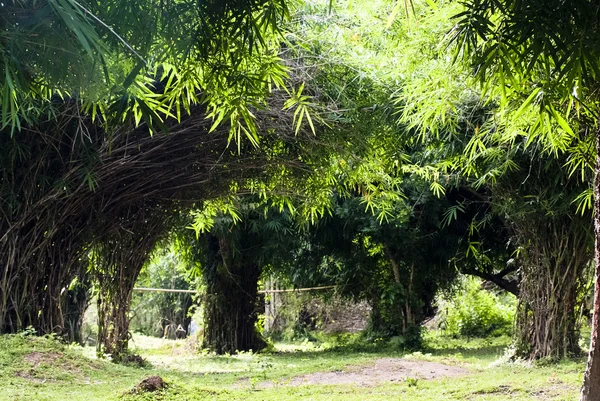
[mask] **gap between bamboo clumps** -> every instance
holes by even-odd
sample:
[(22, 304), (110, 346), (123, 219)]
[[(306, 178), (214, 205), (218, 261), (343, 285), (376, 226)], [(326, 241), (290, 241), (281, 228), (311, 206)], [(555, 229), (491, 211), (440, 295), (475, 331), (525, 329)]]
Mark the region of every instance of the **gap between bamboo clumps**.
[[(336, 288), (336, 286), (319, 286), (321, 287), (316, 287), (293, 289), (269, 290), (259, 290), (258, 294), (277, 293), (298, 292), (315, 291), (320, 290), (324, 290)], [(133, 289), (134, 291), (155, 292), (185, 293), (194, 294), (200, 293), (199, 291), (193, 290), (171, 289), (153, 288), (137, 287)]]

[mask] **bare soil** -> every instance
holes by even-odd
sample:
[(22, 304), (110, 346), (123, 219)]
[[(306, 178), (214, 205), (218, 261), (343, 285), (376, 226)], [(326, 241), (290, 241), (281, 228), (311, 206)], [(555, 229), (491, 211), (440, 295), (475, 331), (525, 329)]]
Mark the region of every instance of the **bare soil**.
[[(37, 383), (55, 382), (79, 379), (84, 382), (90, 383), (90, 378), (83, 372), (88, 370), (95, 371), (102, 369), (102, 365), (99, 361), (93, 360), (87, 360), (84, 365), (75, 357), (59, 352), (44, 352), (34, 351), (24, 356), (22, 359), (30, 365), (29, 369), (16, 371), (15, 376)], [(69, 373), (72, 377), (68, 378), (63, 375), (59, 378), (55, 377), (61, 371), (65, 373)]]
[(19, 377), (34, 383), (45, 383), (49, 380), (44, 377), (37, 377), (37, 369), (39, 365), (43, 363), (49, 365), (53, 364), (56, 360), (62, 357), (64, 355), (62, 353), (52, 352), (39, 352), (35, 351), (37, 352), (32, 352), (24, 357), (24, 361), (31, 364), (31, 368), (27, 371), (20, 370), (15, 372), (15, 376)]
[[(449, 377), (454, 377), (464, 375), (469, 373), (468, 369), (462, 367), (442, 364), (433, 362), (410, 360), (399, 358), (382, 358), (369, 365), (350, 367), (344, 370), (329, 372), (321, 372), (295, 377), (285, 384), (292, 386), (309, 385), (328, 385), (351, 384), (368, 387), (376, 385), (383, 382), (400, 382), (407, 379), (428, 380)], [(268, 382), (264, 382), (259, 385), (261, 387), (270, 387), (275, 384)]]
[(55, 352), (32, 352), (24, 357), (24, 361), (32, 364), (35, 369), (38, 366), (42, 363), (51, 364), (55, 362), (55, 361), (63, 356), (63, 354)]

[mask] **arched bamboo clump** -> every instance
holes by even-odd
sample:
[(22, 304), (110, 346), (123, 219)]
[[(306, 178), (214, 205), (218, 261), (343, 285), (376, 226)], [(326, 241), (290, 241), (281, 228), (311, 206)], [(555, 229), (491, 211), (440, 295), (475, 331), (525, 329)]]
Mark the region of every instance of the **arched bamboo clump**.
[[(169, 229), (169, 216), (189, 210), (199, 201), (225, 195), (230, 191), (231, 183), (264, 177), (272, 170), (287, 168), (302, 170), (306, 167), (295, 156), (299, 150), (297, 144), (310, 136), (294, 136), (291, 114), (274, 111), (284, 102), (275, 98), (271, 111), (255, 111), (267, 146), (258, 149), (247, 143), (242, 145), (240, 151), (228, 147), (229, 128), (224, 126), (209, 134), (212, 121), (206, 119), (206, 112), (200, 105), (181, 123), (170, 122), (169, 131), (150, 134), (147, 129), (125, 124), (110, 133), (81, 113), (75, 103), (64, 103), (60, 112), (34, 127), (26, 127), (12, 138), (4, 134), (0, 136), (0, 164), (1, 168), (0, 197), (0, 292), (0, 333), (18, 331), (32, 325), (40, 334), (54, 332), (70, 337), (75, 337), (80, 314), (73, 313), (74, 288), (81, 292), (82, 287), (72, 285), (84, 282), (90, 256), (96, 250), (101, 258), (99, 266), (123, 275), (125, 286), (137, 276), (153, 243)], [(294, 149), (276, 154), (262, 150), (271, 149), (276, 142), (281, 149)], [(126, 302), (131, 295), (124, 295), (118, 297)], [(122, 332), (114, 336), (122, 341)]]

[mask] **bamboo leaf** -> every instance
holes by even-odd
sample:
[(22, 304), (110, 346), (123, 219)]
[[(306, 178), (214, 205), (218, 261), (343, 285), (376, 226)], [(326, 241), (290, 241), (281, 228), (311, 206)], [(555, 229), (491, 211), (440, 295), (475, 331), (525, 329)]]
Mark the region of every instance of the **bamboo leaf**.
[(517, 110), (512, 116), (513, 119), (516, 119), (521, 116), (526, 109), (531, 105), (533, 101), (540, 92), (542, 88), (536, 87), (531, 93), (528, 97), (521, 105)]

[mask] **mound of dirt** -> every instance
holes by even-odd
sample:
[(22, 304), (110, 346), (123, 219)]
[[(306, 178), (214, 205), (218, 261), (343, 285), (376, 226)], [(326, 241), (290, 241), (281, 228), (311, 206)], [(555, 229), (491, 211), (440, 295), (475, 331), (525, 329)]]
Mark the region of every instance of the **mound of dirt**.
[(400, 382), (409, 378), (423, 380), (430, 380), (439, 378), (460, 376), (468, 373), (467, 369), (461, 367), (442, 364), (433, 362), (410, 360), (399, 358), (383, 358), (375, 361), (375, 363), (367, 366), (353, 367), (343, 371), (323, 372), (305, 375), (292, 378), (288, 385), (295, 386), (313, 384), (327, 385), (346, 384), (353, 384), (363, 386), (374, 386), (382, 382)]
[(32, 364), (34, 368), (38, 366), (42, 363), (52, 364), (58, 359), (63, 357), (63, 354), (58, 352), (40, 352), (34, 351), (36, 352), (32, 352), (24, 357), (24, 361)]
[(32, 366), (26, 370), (19, 370), (15, 372), (15, 376), (36, 383), (44, 383), (50, 381), (55, 381), (54, 378), (44, 373), (49, 366), (54, 366), (62, 364), (65, 356), (62, 352), (44, 352), (34, 351), (24, 356), (23, 360)]
[(168, 386), (160, 376), (149, 376), (141, 381), (140, 383), (136, 385), (132, 391), (132, 393), (149, 392), (155, 392), (164, 389)]

